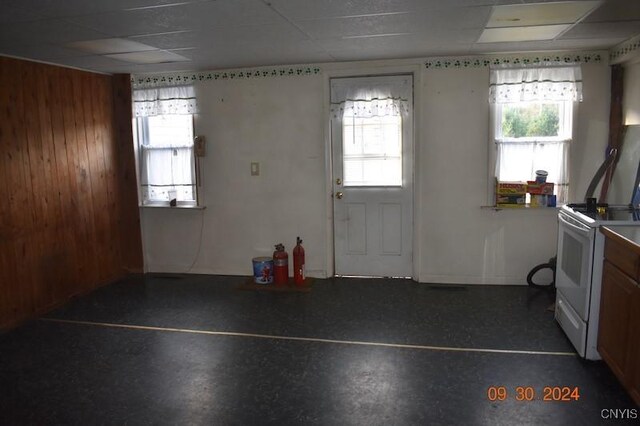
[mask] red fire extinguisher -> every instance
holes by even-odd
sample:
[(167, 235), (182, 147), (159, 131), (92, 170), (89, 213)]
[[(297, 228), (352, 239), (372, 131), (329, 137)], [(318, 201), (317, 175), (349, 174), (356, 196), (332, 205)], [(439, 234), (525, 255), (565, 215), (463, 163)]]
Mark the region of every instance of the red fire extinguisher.
[(277, 244), (275, 247), (276, 249), (273, 254), (274, 268), (274, 282), (276, 286), (286, 286), (288, 283), (288, 255), (283, 244)]
[(296, 286), (303, 286), (305, 282), (305, 252), (302, 246), (302, 240), (297, 236), (297, 242), (295, 247), (293, 250), (293, 256), (294, 278), (294, 282)]

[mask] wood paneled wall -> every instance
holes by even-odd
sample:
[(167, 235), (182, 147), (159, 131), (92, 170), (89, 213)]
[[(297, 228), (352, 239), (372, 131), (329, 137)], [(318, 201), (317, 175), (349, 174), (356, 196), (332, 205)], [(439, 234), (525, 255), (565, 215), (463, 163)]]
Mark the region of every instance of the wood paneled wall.
[[(128, 270), (142, 271), (142, 254), (131, 133), (121, 130), (131, 126), (130, 100), (117, 99), (118, 87), (127, 76), (107, 76), (9, 58), (0, 57), (0, 329), (7, 328), (56, 306), (75, 294), (83, 293), (123, 276)], [(128, 117), (128, 123), (117, 122)]]

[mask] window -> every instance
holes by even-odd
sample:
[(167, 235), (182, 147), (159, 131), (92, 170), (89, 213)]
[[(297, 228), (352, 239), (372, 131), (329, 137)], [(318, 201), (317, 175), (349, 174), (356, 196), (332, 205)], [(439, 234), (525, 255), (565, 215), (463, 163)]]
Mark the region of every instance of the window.
[(194, 89), (192, 86), (176, 86), (133, 90), (133, 100), (140, 171), (141, 199), (143, 204), (170, 204), (171, 200), (176, 200), (176, 205), (197, 205), (197, 194), (196, 175), (197, 159), (194, 155), (194, 131), (193, 122), (197, 107)]
[(562, 68), (540, 68), (492, 70), (491, 79), (491, 99), (494, 119), (493, 130), (495, 177), (500, 181), (515, 181), (524, 182), (534, 180), (536, 170), (548, 171), (547, 182), (555, 183), (554, 190), (558, 203), (566, 203), (568, 199), (568, 165), (569, 153), (572, 136), (574, 101), (581, 99), (581, 84), (579, 68), (573, 67)]
[(343, 118), (343, 164), (344, 186), (402, 186), (402, 119), (400, 115), (365, 117), (360, 117), (346, 113)]
[(180, 204), (196, 204), (195, 159), (193, 149), (193, 118), (191, 114), (186, 115), (161, 115), (137, 118), (138, 137), (140, 149), (141, 188), (143, 204), (165, 203), (175, 198)]
[(558, 203), (565, 203), (567, 196), (568, 159), (571, 138), (573, 106), (571, 102), (520, 102), (496, 105), (495, 117), (496, 177), (499, 181), (528, 181), (535, 180), (535, 170), (544, 170), (548, 172), (547, 181), (555, 184), (554, 191)]

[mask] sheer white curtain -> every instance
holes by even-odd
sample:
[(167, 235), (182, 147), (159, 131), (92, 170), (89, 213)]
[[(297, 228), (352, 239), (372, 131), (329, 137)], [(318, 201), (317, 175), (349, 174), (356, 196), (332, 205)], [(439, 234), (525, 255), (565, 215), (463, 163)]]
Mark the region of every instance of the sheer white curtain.
[(195, 160), (193, 152), (193, 128), (192, 115), (198, 111), (194, 88), (190, 86), (170, 87), (133, 90), (133, 104), (134, 114), (137, 118), (138, 136), (140, 148), (140, 174), (143, 202), (148, 203), (169, 201), (174, 198), (182, 202), (195, 202)]
[(164, 87), (133, 90), (133, 113), (134, 117), (144, 117), (162, 115), (193, 114), (197, 112), (197, 103), (194, 86), (177, 86), (173, 87)]
[[(494, 134), (496, 149), (496, 165), (495, 176), (501, 181), (525, 181), (534, 179), (536, 170), (545, 170), (549, 173), (546, 181), (556, 183), (555, 193), (559, 203), (567, 202), (568, 196), (569, 175), (568, 170), (569, 149), (571, 140), (573, 102), (582, 100), (582, 85), (581, 70), (579, 66), (560, 67), (559, 66), (540, 68), (521, 68), (517, 69), (503, 68), (492, 69), (490, 79), (490, 101), (493, 105), (496, 116)], [(560, 110), (560, 129), (557, 137), (541, 137), (511, 138), (502, 137), (500, 104), (513, 104), (523, 102), (562, 102)]]
[(577, 66), (564, 67), (526, 68), (495, 68), (491, 70), (490, 83), (490, 103), (527, 102), (554, 101), (582, 101), (582, 81), (581, 68)]
[(341, 119), (345, 116), (353, 116), (365, 118), (370, 117), (395, 116), (409, 114), (410, 102), (412, 91), (412, 80), (410, 76), (390, 76), (386, 77), (359, 78), (347, 79), (347, 78), (332, 80), (331, 89), (331, 113), (334, 118)]
[(536, 170), (544, 170), (548, 172), (547, 181), (555, 183), (555, 193), (559, 202), (566, 202), (568, 194), (568, 174), (569, 142), (565, 140), (559, 141), (548, 141), (542, 142), (538, 141), (522, 142), (496, 141), (497, 149), (496, 165), (497, 169), (497, 176), (500, 181), (520, 181), (533, 180)]

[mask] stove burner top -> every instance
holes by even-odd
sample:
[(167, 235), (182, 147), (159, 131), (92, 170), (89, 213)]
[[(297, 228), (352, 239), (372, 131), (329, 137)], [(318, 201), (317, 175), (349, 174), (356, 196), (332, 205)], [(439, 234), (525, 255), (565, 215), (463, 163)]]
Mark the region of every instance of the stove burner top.
[(631, 205), (617, 205), (599, 204), (595, 205), (595, 211), (592, 211), (594, 206), (583, 203), (575, 203), (566, 205), (576, 212), (598, 221), (640, 221), (640, 208), (635, 208)]

